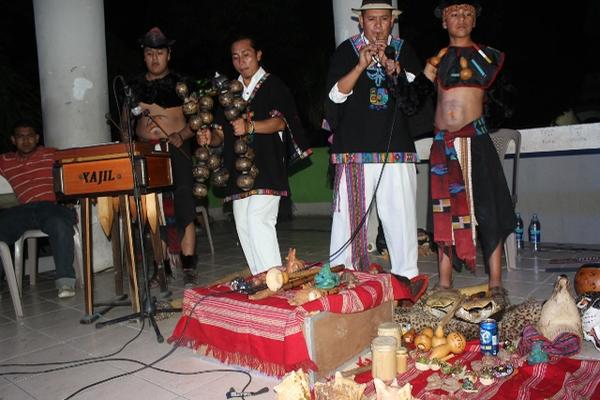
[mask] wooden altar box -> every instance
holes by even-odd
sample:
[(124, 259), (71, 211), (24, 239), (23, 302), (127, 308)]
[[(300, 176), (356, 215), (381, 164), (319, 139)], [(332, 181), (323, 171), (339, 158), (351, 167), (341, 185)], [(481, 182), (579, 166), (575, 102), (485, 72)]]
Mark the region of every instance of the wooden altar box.
[(389, 301), (374, 308), (359, 313), (347, 314), (341, 314), (326, 312), (321, 312), (305, 319), (304, 326), (304, 334), (310, 358), (318, 366), (318, 371), (310, 371), (309, 376), (312, 383), (331, 375), (339, 368), (352, 360), (369, 347), (373, 338), (377, 336), (377, 328), (380, 323), (393, 321), (393, 315), (394, 301)]

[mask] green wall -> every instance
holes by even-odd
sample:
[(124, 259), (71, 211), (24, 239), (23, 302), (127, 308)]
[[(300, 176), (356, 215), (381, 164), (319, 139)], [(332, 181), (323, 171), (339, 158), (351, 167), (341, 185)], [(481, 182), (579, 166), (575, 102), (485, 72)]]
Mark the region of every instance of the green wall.
[[(329, 147), (320, 147), (318, 148), (313, 148), (313, 154), (306, 160), (300, 161), (291, 168), (289, 180), (292, 194), (292, 198), (295, 203), (328, 203), (332, 201), (332, 191), (329, 186), (328, 182), (329, 152)], [(210, 208), (220, 208), (222, 205), (222, 195), (216, 194), (211, 187), (208, 198)]]
[(325, 147), (313, 149), (313, 153), (308, 160), (301, 161), (298, 166), (294, 166), (291, 171), (291, 174), (289, 179), (292, 193), (292, 198), (295, 203), (320, 203), (332, 201), (332, 191), (328, 182), (329, 179), (327, 175), (329, 164), (329, 148)]

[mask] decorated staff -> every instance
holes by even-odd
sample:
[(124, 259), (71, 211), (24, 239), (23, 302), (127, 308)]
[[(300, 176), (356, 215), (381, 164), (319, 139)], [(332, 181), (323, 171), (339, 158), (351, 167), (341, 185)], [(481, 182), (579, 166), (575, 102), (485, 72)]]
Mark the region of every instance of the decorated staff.
[[(184, 101), (183, 108), (184, 113), (188, 118), (188, 126), (194, 132), (211, 127), (214, 119), (212, 112), (214, 101), (212, 97), (216, 92), (212, 87), (207, 90), (200, 90), (190, 94), (187, 84), (179, 81), (176, 86), (176, 94)], [(228, 179), (229, 175), (227, 171), (221, 168), (222, 162), (221, 157), (210, 149), (208, 146), (202, 146), (195, 151), (196, 164), (191, 171), (196, 181), (193, 188), (194, 195), (198, 198), (205, 198), (208, 194), (208, 188), (205, 182), (213, 175), (213, 183), (217, 186), (224, 186)]]
[(246, 128), (246, 133), (238, 137), (235, 141), (233, 147), (234, 152), (237, 156), (235, 163), (235, 168), (240, 174), (236, 180), (236, 186), (245, 191), (249, 191), (254, 185), (255, 179), (258, 174), (258, 169), (253, 163), (255, 154), (253, 149), (249, 144), (252, 140), (255, 130), (255, 126), (252, 120), (252, 113), (247, 110), (248, 103), (242, 98), (243, 84), (238, 80), (229, 80), (223, 75), (217, 73), (213, 81), (213, 88), (220, 91), (219, 98), (219, 103), (223, 108), (223, 112), (226, 119), (231, 122), (241, 118), (245, 120)]

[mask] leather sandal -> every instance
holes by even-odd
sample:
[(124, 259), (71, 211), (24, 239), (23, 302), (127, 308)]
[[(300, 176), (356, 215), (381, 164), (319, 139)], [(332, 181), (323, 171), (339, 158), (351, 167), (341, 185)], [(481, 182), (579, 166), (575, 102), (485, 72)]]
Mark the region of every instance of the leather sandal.
[(194, 269), (188, 268), (184, 268), (183, 271), (183, 282), (186, 288), (187, 287), (191, 287), (196, 285), (197, 275)]
[(453, 288), (453, 286), (452, 285), (448, 286), (439, 285), (441, 284), (438, 282), (433, 286), (432, 291), (445, 290), (452, 290)]
[(154, 273), (151, 278), (150, 278), (148, 283), (150, 288), (156, 288), (160, 286), (158, 275), (157, 273)]
[(491, 298), (495, 300), (499, 305), (506, 306), (510, 305), (510, 303), (508, 297), (508, 292), (505, 288), (498, 286), (493, 286), (495, 287), (490, 287), (490, 292)]

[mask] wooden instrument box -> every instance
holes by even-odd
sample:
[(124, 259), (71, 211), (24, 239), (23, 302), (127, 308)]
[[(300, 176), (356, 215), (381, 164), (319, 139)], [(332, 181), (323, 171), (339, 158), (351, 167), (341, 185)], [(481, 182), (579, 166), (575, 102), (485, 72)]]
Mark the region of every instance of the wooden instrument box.
[[(55, 154), (54, 179), (55, 191), (59, 197), (66, 198), (70, 197), (116, 195), (126, 193), (133, 193), (134, 185), (134, 179), (131, 160), (127, 143), (111, 143), (107, 144), (61, 150)], [(153, 191), (171, 186), (173, 182), (172, 169), (170, 155), (167, 149), (150, 143), (134, 142), (133, 162), (139, 179), (141, 193)]]

